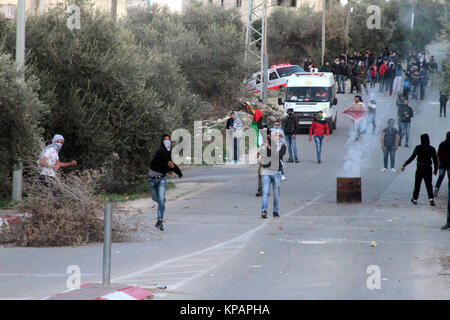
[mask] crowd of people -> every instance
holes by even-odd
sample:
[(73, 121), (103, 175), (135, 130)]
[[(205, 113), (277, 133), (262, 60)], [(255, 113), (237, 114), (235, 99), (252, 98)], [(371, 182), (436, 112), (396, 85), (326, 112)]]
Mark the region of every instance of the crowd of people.
[[(413, 51), (408, 53), (406, 61), (406, 67), (404, 68), (397, 54), (392, 50), (386, 48), (377, 54), (368, 49), (364, 53), (360, 51), (354, 51), (352, 56), (347, 52), (335, 58), (334, 62), (325, 61), (319, 71), (316, 64), (312, 62), (312, 58), (308, 57), (305, 61), (303, 67), (306, 72), (333, 72), (337, 85), (337, 93), (346, 93), (348, 86), (347, 81), (350, 81), (350, 89), (349, 93), (362, 93), (362, 88), (368, 95), (368, 88), (374, 88), (379, 84), (378, 91), (384, 94), (392, 96), (393, 93), (401, 93), (405, 98), (409, 98), (410, 93), (412, 100), (424, 100), (427, 86), (430, 82), (431, 87), (436, 85), (436, 76), (438, 69), (438, 65), (434, 57), (428, 51), (420, 52)], [(444, 108), (442, 108), (441, 113), (444, 113)]]

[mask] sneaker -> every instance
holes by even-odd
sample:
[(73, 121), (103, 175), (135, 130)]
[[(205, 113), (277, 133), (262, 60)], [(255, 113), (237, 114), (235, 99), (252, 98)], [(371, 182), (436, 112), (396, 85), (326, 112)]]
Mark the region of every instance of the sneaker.
[(291, 157), (286, 161), (289, 163), (290, 163), (294, 162), (292, 158)]
[(395, 173), (397, 171), (393, 168), (391, 168), (391, 171)]
[(261, 218), (266, 219), (267, 217), (267, 212), (266, 211), (262, 211), (261, 216)]
[(415, 205), (417, 205), (417, 200), (413, 199), (411, 199), (411, 202)]
[(405, 147), (408, 148), (409, 147), (408, 144), (405, 144)]
[(430, 200), (430, 204), (431, 206), (435, 206), (435, 204), (434, 199), (430, 199), (429, 202)]
[(298, 158), (295, 158), (295, 163), (299, 163), (299, 162)]
[(279, 218), (280, 217), (278, 213), (279, 212), (274, 211), (273, 213), (273, 217), (275, 218)]
[(287, 179), (283, 174), (281, 178), (283, 180), (281, 181), (286, 181)]
[(256, 194), (256, 197), (261, 197), (262, 196), (262, 192), (258, 191)]
[(162, 231), (164, 231), (163, 225), (163, 221), (159, 219), (158, 219), (157, 223), (155, 225), (156, 228)]
[(388, 170), (387, 168), (383, 168), (379, 170), (382, 172), (384, 172)]
[(442, 230), (446, 230), (450, 228), (450, 223), (446, 223), (443, 227), (441, 227)]
[(318, 160), (319, 165), (321, 162), (321, 160)]
[(435, 198), (437, 198), (439, 189), (435, 188), (434, 190), (434, 194), (433, 192)]

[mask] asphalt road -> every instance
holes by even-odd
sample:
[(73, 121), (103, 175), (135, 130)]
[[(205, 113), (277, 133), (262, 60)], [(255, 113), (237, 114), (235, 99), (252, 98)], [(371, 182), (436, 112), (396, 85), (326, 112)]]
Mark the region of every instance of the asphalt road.
[[(153, 227), (156, 217), (155, 208), (144, 213), (141, 228), (134, 241), (113, 244), (112, 269), (112, 282), (132, 284), (147, 288), (160, 284), (168, 285), (166, 290), (152, 290), (156, 295), (155, 299), (450, 299), (450, 233), (439, 229), (445, 223), (447, 191), (445, 179), (435, 208), (430, 208), (423, 185), (418, 206), (410, 205), (415, 167), (413, 163), (403, 172), (379, 172), (382, 165), (382, 153), (379, 145), (372, 143), (366, 147), (361, 173), (364, 203), (355, 205), (336, 204), (336, 178), (344, 167), (347, 151), (363, 141), (349, 142), (350, 120), (339, 115), (338, 127), (324, 146), (321, 165), (316, 163), (314, 143), (307, 140), (307, 135), (299, 135), (297, 140), (300, 156), (300, 164), (286, 164), (287, 181), (282, 183), (280, 219), (271, 218), (272, 198), (269, 199), (269, 219), (260, 219), (261, 198), (255, 197), (257, 182), (256, 167), (236, 166), (199, 167), (186, 170), (184, 179), (174, 181), (221, 182), (214, 188), (167, 203), (165, 230), (162, 234)], [(102, 246), (98, 244), (81, 247), (47, 248), (0, 248), (0, 299), (38, 299), (66, 290), (67, 266), (78, 265), (82, 273), (82, 283), (101, 281), (102, 259)], [(411, 129), (411, 146), (419, 144), (420, 133), (430, 133), (432, 144), (436, 147), (450, 127), (449, 118), (438, 118), (437, 94), (429, 89), (425, 102), (412, 104), (415, 112)], [(378, 110), (376, 140), (389, 117), (397, 118), (394, 98), (377, 94)], [(369, 265), (380, 270), (380, 288), (370, 290), (367, 285)], [(400, 167), (412, 152), (412, 148), (401, 148), (397, 153), (396, 169)], [(352, 101), (352, 95), (338, 95), (340, 111)], [(377, 247), (371, 247), (371, 241), (376, 241)]]

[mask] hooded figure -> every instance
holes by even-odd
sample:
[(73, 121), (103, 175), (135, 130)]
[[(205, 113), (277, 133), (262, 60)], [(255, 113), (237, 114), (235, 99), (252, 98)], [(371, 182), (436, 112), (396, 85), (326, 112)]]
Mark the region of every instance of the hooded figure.
[(41, 153), (38, 161), (38, 165), (39, 169), (42, 169), (40, 175), (45, 176), (56, 177), (56, 171), (61, 167), (74, 166), (78, 163), (74, 160), (71, 162), (60, 162), (59, 158), (59, 154), (63, 145), (64, 137), (59, 134), (55, 134), (52, 140), (52, 143), (44, 148)]
[(375, 132), (376, 128), (376, 103), (375, 96), (373, 92), (372, 91), (369, 95), (370, 99), (368, 106), (367, 131), (369, 128), (371, 124), (373, 126), (372, 133)]
[(155, 153), (150, 164), (150, 170), (148, 176), (149, 187), (152, 198), (152, 200), (158, 203), (158, 219), (155, 227), (164, 232), (163, 224), (163, 220), (165, 208), (166, 178), (166, 174), (174, 172), (181, 178), (182, 177), (182, 173), (178, 166), (174, 164), (171, 158), (172, 143), (169, 135), (164, 134), (161, 139), (160, 147)]
[(54, 167), (59, 159), (59, 153), (62, 147), (63, 143), (59, 142), (60, 140), (64, 141), (64, 137), (60, 134), (56, 134), (52, 139), (52, 143), (44, 148), (41, 153), (38, 161), (38, 165), (41, 170), (42, 168), (41, 175), (51, 176), (53, 177), (57, 174), (53, 168), (42, 165), (44, 157), (50, 165)]
[(432, 166), (434, 163), (434, 174), (437, 174), (438, 165), (438, 161), (436, 151), (434, 147), (430, 145), (430, 140), (428, 134), (421, 134), (421, 145), (416, 146), (410, 158), (403, 164), (402, 171), (404, 171), (406, 166), (410, 163), (417, 157), (417, 166), (415, 178), (415, 183), (413, 195), (411, 202), (416, 205), (420, 190), (422, 179), (425, 181), (425, 185), (428, 193), (429, 200), (431, 205), (434, 206), (434, 198), (432, 186)]
[(435, 186), (434, 192), (434, 196), (437, 197), (438, 192), (447, 170), (449, 175), (450, 173), (450, 131), (446, 133), (446, 140), (440, 143), (437, 154), (439, 162), (439, 176)]

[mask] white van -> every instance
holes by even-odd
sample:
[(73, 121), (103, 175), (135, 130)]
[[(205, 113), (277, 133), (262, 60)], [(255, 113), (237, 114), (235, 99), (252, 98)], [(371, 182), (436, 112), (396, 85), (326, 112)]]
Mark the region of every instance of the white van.
[(283, 116), (286, 116), (288, 109), (293, 109), (295, 115), (300, 129), (309, 128), (313, 120), (317, 115), (319, 111), (322, 111), (324, 117), (328, 123), (331, 134), (337, 123), (337, 103), (335, 81), (332, 73), (321, 72), (317, 73), (307, 73), (303, 72), (293, 74), (287, 82), (285, 99), (284, 104), (280, 97), (278, 100), (279, 105), (284, 105), (284, 109)]
[[(278, 65), (272, 65), (268, 70), (268, 90), (277, 90), (282, 87), (285, 87), (290, 76), (295, 73), (304, 72), (304, 69), (297, 65), (285, 64), (280, 64)], [(248, 83), (251, 93), (255, 93), (261, 91), (261, 72), (257, 72), (252, 75), (252, 79)]]

